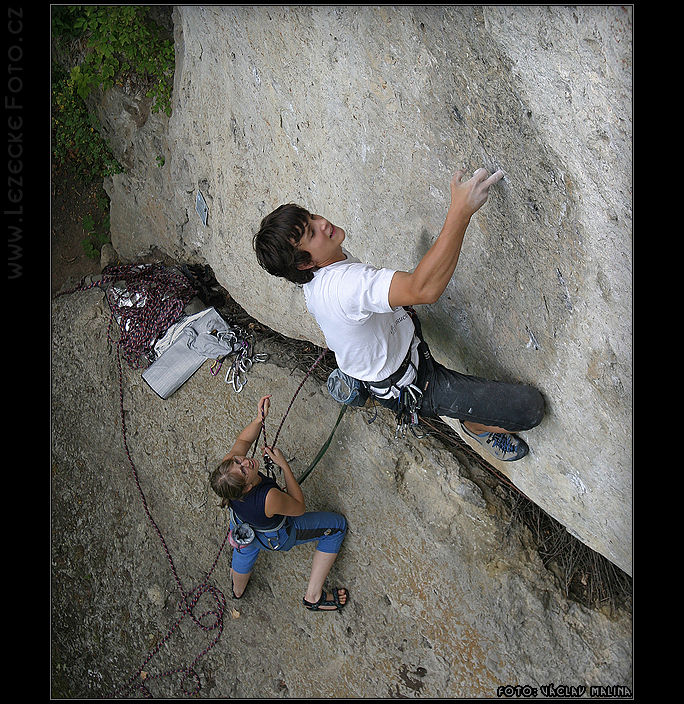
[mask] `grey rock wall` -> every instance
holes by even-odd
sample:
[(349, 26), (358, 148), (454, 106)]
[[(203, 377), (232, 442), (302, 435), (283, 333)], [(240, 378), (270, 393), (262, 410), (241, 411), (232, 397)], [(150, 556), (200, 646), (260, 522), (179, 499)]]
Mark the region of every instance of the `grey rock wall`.
[[(117, 150), (130, 169), (106, 185), (112, 199), (111, 223), (114, 248), (128, 261), (157, 250), (177, 259), (209, 263), (223, 287), (254, 317), (284, 334), (324, 344), (297, 287), (271, 278), (256, 265), (250, 243), (261, 218), (282, 202), (296, 201), (345, 228), (349, 251), (371, 263), (412, 270), (439, 232), (448, 206), (450, 176), (459, 166), (501, 168), (506, 174), (471, 223), (456, 274), (439, 303), (419, 310), (435, 357), (468, 373), (533, 383), (544, 393), (549, 407), (543, 424), (526, 436), (533, 450), (524, 461), (499, 468), (528, 496), (582, 540), (630, 574), (632, 565), (631, 130), (631, 8), (616, 6), (318, 6), (179, 6), (174, 9), (176, 68), (172, 118), (149, 114), (140, 96), (123, 95), (101, 112)], [(202, 225), (193, 207), (199, 189), (209, 205), (208, 227)]]

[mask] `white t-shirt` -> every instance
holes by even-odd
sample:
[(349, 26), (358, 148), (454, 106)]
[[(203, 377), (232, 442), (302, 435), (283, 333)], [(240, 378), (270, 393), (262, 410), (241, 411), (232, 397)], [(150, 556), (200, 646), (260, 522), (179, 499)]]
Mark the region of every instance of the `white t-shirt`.
[(367, 381), (379, 381), (387, 377), (400, 367), (414, 338), (414, 325), (409, 315), (402, 307), (392, 308), (388, 300), (390, 284), (395, 271), (387, 268), (379, 269), (361, 262), (343, 250), (347, 258), (321, 268), (314, 272), (314, 279), (303, 286), (307, 308), (316, 320), (325, 337), (328, 348), (334, 351), (339, 368), (347, 374), (357, 379)]

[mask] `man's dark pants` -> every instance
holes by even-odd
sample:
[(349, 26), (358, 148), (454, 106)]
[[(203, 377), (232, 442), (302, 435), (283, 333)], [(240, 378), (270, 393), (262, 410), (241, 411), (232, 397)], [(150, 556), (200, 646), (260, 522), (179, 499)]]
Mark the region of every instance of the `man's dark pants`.
[[(483, 378), (467, 375), (448, 369), (434, 359), (422, 335), (420, 323), (414, 311), (410, 310), (420, 342), (418, 347), (419, 359), (417, 379), (414, 383), (423, 393), (420, 415), (427, 417), (445, 416), (490, 426), (496, 426), (512, 432), (528, 430), (538, 425), (543, 418), (545, 406), (544, 398), (537, 389), (529, 385), (488, 380)], [(397, 412), (398, 399), (377, 399), (380, 404)]]

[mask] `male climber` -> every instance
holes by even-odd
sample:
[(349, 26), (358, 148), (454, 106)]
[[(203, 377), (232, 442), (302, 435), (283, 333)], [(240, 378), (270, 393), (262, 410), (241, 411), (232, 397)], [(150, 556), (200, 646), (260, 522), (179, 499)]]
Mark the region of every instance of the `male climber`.
[(438, 237), (412, 272), (370, 266), (362, 263), (341, 248), (346, 232), (324, 218), (294, 204), (283, 204), (263, 219), (259, 231), (254, 235), (253, 244), (259, 264), (270, 273), (303, 286), (307, 306), (324, 334), (328, 348), (334, 351), (339, 369), (352, 378), (360, 381), (382, 405), (397, 411), (410, 395), (425, 417), (448, 416), (459, 420), (464, 431), (498, 459), (504, 461), (518, 460), (528, 453), (528, 445), (514, 433), (532, 428), (540, 423), (544, 413), (544, 400), (536, 389), (527, 385), (492, 381), (460, 373), (446, 368), (433, 359), (422, 335), (419, 321), (411, 306), (435, 303), (444, 291), (457, 265), (464, 237), (472, 215), (487, 201), (490, 188), (504, 176), (501, 169), (492, 174), (480, 167), (469, 180), (463, 181), (465, 170), (458, 170), (451, 179), (451, 201), (444, 225)]

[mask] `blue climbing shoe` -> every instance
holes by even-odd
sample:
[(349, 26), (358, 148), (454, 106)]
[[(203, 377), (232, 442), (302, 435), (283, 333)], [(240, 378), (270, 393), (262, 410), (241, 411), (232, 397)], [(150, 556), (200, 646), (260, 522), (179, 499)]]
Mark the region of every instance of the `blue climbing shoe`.
[(525, 441), (520, 438), (516, 435), (507, 433), (495, 433), (491, 432), (478, 435), (469, 431), (465, 426), (463, 422), (459, 421), (464, 432), (470, 437), (474, 439), (486, 450), (497, 459), (501, 461), (516, 461), (528, 454), (529, 448)]

